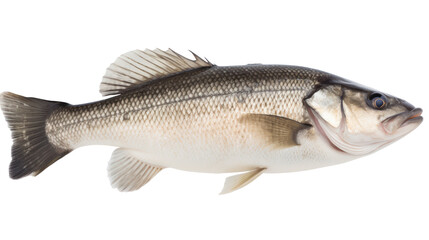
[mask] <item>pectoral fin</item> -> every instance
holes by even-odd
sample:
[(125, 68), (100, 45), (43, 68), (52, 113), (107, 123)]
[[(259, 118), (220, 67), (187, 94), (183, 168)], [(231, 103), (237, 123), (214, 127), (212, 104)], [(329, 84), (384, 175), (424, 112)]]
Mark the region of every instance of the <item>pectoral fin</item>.
[(241, 188), (247, 185), (263, 173), (266, 169), (264, 168), (259, 168), (248, 172), (236, 175), (226, 178), (222, 192), (219, 194), (224, 194), (232, 192)]
[(246, 124), (249, 128), (255, 135), (257, 137), (261, 139), (261, 142), (274, 148), (286, 148), (295, 146), (299, 144), (296, 139), (298, 132), (302, 130), (307, 129), (311, 127), (311, 125), (298, 122), (284, 117), (272, 115), (258, 114), (244, 114), (239, 120), (242, 124)]
[(113, 153), (108, 165), (108, 174), (112, 187), (116, 188), (120, 191), (132, 191), (137, 190), (151, 180), (156, 174), (160, 172), (163, 168), (146, 163), (135, 154), (135, 151), (127, 149), (117, 148)]

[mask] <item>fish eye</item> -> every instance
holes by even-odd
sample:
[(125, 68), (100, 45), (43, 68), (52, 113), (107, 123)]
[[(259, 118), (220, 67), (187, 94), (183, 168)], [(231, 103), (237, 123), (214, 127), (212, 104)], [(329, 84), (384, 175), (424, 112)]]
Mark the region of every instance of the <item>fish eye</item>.
[(373, 108), (379, 110), (381, 110), (385, 108), (387, 104), (387, 99), (383, 94), (379, 93), (371, 93), (373, 94), (369, 95), (368, 100), (369, 100), (368, 105), (369, 105)]

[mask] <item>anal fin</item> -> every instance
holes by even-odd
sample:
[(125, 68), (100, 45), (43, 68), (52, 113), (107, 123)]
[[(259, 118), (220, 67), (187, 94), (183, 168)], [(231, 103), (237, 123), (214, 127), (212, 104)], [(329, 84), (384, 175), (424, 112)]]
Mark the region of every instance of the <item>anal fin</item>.
[(266, 169), (267, 168), (259, 168), (248, 172), (236, 175), (226, 178), (222, 192), (219, 194), (224, 194), (232, 192), (241, 188), (247, 185), (254, 180), (263, 173)]
[(133, 191), (137, 190), (143, 186), (147, 183), (157, 174), (163, 169), (162, 167), (154, 166), (145, 162), (137, 157), (133, 150), (126, 149), (122, 148), (117, 148), (113, 153), (108, 165), (108, 174), (111, 185), (113, 188), (117, 188), (120, 191)]

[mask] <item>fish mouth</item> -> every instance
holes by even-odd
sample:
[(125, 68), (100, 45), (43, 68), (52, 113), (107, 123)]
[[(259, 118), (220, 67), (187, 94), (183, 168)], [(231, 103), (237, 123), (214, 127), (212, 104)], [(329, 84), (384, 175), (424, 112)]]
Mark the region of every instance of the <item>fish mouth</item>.
[(345, 125), (345, 116), (343, 116), (339, 128), (334, 128), (322, 118), (320, 116), (315, 110), (308, 106), (306, 106), (311, 120), (318, 131), (329, 144), (337, 151), (356, 156), (360, 156), (368, 154), (388, 145), (409, 133), (419, 126), (423, 120), (422, 113), (422, 109), (418, 108), (391, 116), (384, 120), (380, 124), (386, 135), (382, 137), (369, 137), (363, 142), (361, 138), (357, 140), (353, 134), (349, 134)]
[(387, 118), (387, 119), (383, 120), (381, 124), (386, 133), (391, 134), (395, 133), (397, 130), (402, 129), (409, 129), (407, 133), (419, 126), (423, 120), (423, 118), (421, 115), (423, 111), (421, 108), (415, 108), (413, 110), (397, 114)]

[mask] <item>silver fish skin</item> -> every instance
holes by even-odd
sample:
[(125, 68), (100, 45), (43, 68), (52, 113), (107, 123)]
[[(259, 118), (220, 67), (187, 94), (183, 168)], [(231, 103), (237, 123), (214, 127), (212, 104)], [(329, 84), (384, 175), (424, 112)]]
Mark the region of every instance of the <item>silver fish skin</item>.
[(119, 147), (112, 155), (108, 169), (112, 186), (122, 191), (138, 190), (164, 168), (173, 168), (189, 171), (215, 173), (240, 172), (244, 173), (227, 178), (222, 193), (232, 192), (246, 185), (263, 173), (292, 172), (339, 164), (374, 152), (392, 143), (415, 129), (422, 121), (421, 110), (401, 99), (360, 85), (331, 74), (309, 68), (281, 65), (216, 66), (194, 54), (196, 60), (190, 60), (171, 50), (163, 51), (158, 49), (141, 51), (137, 50), (122, 55), (108, 69), (100, 87), (103, 96), (114, 95), (110, 98), (92, 103), (77, 105), (24, 97), (10, 93), (2, 93), (1, 106), (12, 132), (14, 140), (10, 170), (10, 178), (19, 178), (32, 174), (37, 175), (57, 160), (78, 147), (90, 145), (107, 145)]

